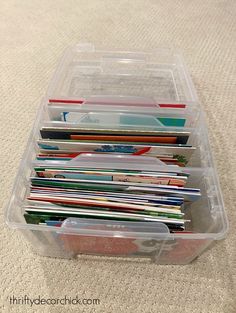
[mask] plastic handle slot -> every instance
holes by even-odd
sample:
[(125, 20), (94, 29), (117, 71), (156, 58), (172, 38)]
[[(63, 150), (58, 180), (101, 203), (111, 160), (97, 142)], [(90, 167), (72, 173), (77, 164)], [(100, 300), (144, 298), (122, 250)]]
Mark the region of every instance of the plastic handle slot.
[(151, 98), (144, 97), (124, 96), (114, 96), (104, 95), (102, 96), (92, 96), (84, 100), (84, 104), (107, 105), (128, 106), (128, 107), (133, 106), (137, 107), (138, 106), (145, 107), (149, 107), (153, 108), (158, 106), (158, 104)]

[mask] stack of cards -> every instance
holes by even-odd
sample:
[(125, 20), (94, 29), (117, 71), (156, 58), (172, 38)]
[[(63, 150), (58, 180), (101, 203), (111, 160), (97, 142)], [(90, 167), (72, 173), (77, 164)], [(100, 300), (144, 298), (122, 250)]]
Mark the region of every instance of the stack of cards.
[[(31, 187), (25, 208), (25, 218), (27, 223), (42, 224), (53, 226), (60, 226), (65, 219), (71, 217), (140, 222), (140, 221), (159, 222), (166, 224), (171, 232), (184, 231), (189, 220), (185, 218), (183, 207), (185, 202), (192, 202), (198, 200), (201, 194), (199, 189), (185, 187), (189, 174), (178, 170), (178, 166), (182, 167), (186, 165), (195, 149), (187, 143), (192, 131), (183, 127), (187, 119), (180, 114), (168, 116), (168, 110), (164, 115), (154, 116), (150, 114), (127, 114), (92, 112), (81, 113), (78, 105), (78, 112), (65, 110), (64, 103), (50, 123), (42, 126), (40, 130), (41, 137), (37, 142), (40, 149), (37, 157), (38, 165), (34, 167), (35, 176), (31, 177)], [(96, 165), (86, 168), (80, 165), (70, 167), (70, 161), (82, 154), (86, 153), (118, 155), (134, 155), (138, 167), (140, 156), (146, 156), (158, 159), (163, 162), (163, 170), (150, 171), (136, 170), (110, 168), (100, 168)]]
[(89, 142), (70, 140), (59, 140), (39, 139), (38, 144), (41, 149), (39, 154), (37, 156), (37, 160), (55, 160), (68, 161), (81, 154), (91, 153), (116, 154), (120, 154), (148, 156), (157, 158), (163, 162), (168, 165), (172, 165), (184, 166), (186, 165), (195, 149), (194, 147), (185, 145), (169, 145), (160, 144), (156, 145), (150, 144), (139, 144), (135, 143), (131, 144), (114, 143), (96, 142)]
[(105, 103), (82, 105), (82, 100), (72, 101), (62, 100), (49, 100), (48, 108), (51, 121), (43, 124), (40, 131), (41, 137), (38, 141), (40, 152), (37, 157), (38, 160), (70, 160), (76, 156), (81, 154), (88, 153), (119, 154), (156, 157), (168, 165), (186, 166), (196, 148), (189, 144), (189, 138), (193, 129), (191, 129), (193, 112), (188, 108), (177, 105), (166, 104), (157, 111), (156, 106), (145, 106), (121, 103), (107, 104), (103, 98)]

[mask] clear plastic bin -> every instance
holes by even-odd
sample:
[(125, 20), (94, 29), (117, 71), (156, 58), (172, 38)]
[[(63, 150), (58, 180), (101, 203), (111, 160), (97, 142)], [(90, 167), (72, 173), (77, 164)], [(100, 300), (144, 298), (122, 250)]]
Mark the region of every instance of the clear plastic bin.
[[(40, 106), (14, 185), (11, 198), (6, 209), (6, 220), (9, 226), (20, 230), (31, 243), (34, 251), (45, 256), (65, 258), (74, 258), (81, 254), (91, 254), (107, 256), (136, 257), (143, 257), (161, 264), (188, 264), (214, 242), (225, 237), (228, 229), (228, 223), (217, 176), (212, 159), (204, 115), (199, 104), (193, 85), (180, 55), (167, 50), (158, 50), (153, 53), (105, 51), (97, 50), (89, 44), (69, 48), (63, 57), (50, 84), (49, 88)], [(109, 128), (126, 115), (122, 127), (160, 130), (164, 127), (172, 130), (180, 128), (191, 132), (189, 143), (197, 147), (185, 168), (178, 168), (191, 174), (186, 187), (200, 188), (202, 195), (200, 200), (186, 205), (185, 212), (192, 222), (186, 227), (194, 233), (170, 233), (166, 225), (159, 223), (139, 223), (111, 221), (71, 218), (66, 219), (61, 227), (27, 224), (23, 216), (23, 205), (29, 191), (29, 177), (34, 174), (33, 169), (36, 164), (58, 165), (56, 161), (34, 161), (39, 148), (36, 141), (40, 138), (40, 129), (42, 125), (47, 126), (71, 127), (82, 126)], [(64, 162), (63, 166), (75, 165), (79, 166), (109, 168), (140, 169), (147, 170), (168, 169), (167, 165), (151, 157), (139, 157), (139, 164), (129, 155), (98, 155), (89, 154), (80, 156), (68, 162)], [(181, 128), (152, 123), (153, 114), (163, 117), (167, 108), (169, 116), (186, 118), (186, 124)], [(62, 120), (62, 112), (70, 110), (78, 113), (78, 120), (66, 122)], [(134, 125), (131, 118), (138, 115), (146, 117), (145, 124)]]

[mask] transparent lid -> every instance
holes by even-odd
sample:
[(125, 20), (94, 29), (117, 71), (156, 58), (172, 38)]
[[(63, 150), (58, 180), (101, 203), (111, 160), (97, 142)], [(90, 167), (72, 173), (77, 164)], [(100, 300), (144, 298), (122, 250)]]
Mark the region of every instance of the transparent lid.
[(52, 100), (68, 100), (81, 102), (98, 103), (104, 99), (108, 99), (111, 104), (119, 102), (119, 99), (127, 99), (135, 97), (135, 102), (140, 104), (151, 105), (159, 103), (179, 103), (194, 102), (198, 100), (190, 78), (184, 65), (180, 54), (167, 49), (161, 49), (150, 52), (110, 51), (96, 50), (94, 46), (90, 44), (79, 44), (67, 49), (55, 73), (47, 92), (47, 97)]

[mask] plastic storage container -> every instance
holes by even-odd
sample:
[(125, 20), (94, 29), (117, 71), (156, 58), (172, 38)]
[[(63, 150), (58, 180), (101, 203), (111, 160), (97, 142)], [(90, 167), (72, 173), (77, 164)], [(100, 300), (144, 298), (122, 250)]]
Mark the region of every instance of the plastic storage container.
[[(34, 251), (40, 255), (64, 258), (74, 258), (81, 254), (91, 254), (107, 256), (136, 257), (143, 257), (161, 264), (187, 264), (197, 257), (214, 242), (224, 238), (228, 229), (228, 223), (217, 176), (212, 159), (204, 115), (199, 104), (193, 85), (180, 55), (168, 50), (157, 50), (152, 53), (95, 50), (94, 46), (89, 44), (79, 45), (67, 49), (57, 69), (39, 109), (14, 185), (11, 198), (6, 209), (6, 220), (9, 226), (20, 230), (31, 243)], [(186, 118), (186, 124), (179, 129), (191, 130), (190, 143), (197, 147), (186, 168), (178, 168), (191, 174), (187, 186), (200, 188), (202, 195), (201, 199), (188, 205), (187, 216), (192, 220), (188, 227), (194, 233), (170, 233), (166, 225), (161, 223), (139, 223), (85, 219), (69, 218), (64, 221), (61, 227), (27, 224), (23, 216), (23, 205), (29, 191), (29, 178), (33, 173), (34, 166), (41, 163), (56, 166), (58, 161), (34, 161), (39, 148), (35, 141), (40, 137), (39, 128), (43, 126), (72, 127), (76, 125), (107, 128), (122, 125), (131, 129), (161, 129), (165, 126), (172, 130), (177, 127), (162, 124), (152, 118), (153, 113), (158, 114), (161, 122), (165, 114), (165, 106), (170, 106), (168, 116)], [(169, 168), (168, 166), (155, 159), (147, 157), (139, 157), (139, 163), (132, 157), (121, 153), (110, 156), (95, 154), (81, 155), (70, 161), (63, 161), (64, 166), (78, 165), (90, 167), (112, 168), (153, 170)], [(76, 112), (76, 119), (64, 122), (60, 119), (65, 109)]]

